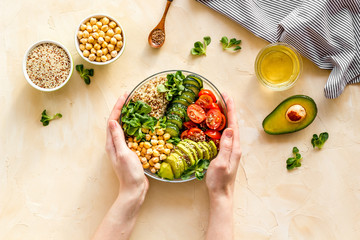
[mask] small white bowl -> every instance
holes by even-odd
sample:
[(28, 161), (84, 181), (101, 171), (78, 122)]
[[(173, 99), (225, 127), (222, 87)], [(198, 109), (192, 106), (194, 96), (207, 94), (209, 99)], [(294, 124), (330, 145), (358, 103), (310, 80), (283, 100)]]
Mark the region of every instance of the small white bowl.
[[(35, 43), (29, 47), (24, 56), (23, 63), (23, 73), (28, 83), (33, 87), (38, 90), (46, 92), (50, 92), (55, 91), (63, 87), (69, 80), (70, 79), (74, 69), (72, 56), (66, 47), (60, 43), (52, 40), (42, 40)], [(54, 88), (43, 88), (35, 84), (30, 78), (28, 74), (26, 69), (27, 59), (30, 52), (36, 47), (44, 43), (48, 43), (56, 45), (63, 49), (65, 51), (69, 58), (70, 64), (70, 71), (68, 76), (64, 82), (60, 85)]]
[[(111, 63), (117, 60), (123, 52), (125, 48), (126, 42), (126, 38), (125, 34), (124, 29), (120, 23), (114, 18), (108, 15), (104, 14), (94, 14), (83, 19), (78, 26), (75, 31), (75, 35), (74, 36), (76, 49), (78, 53), (83, 59), (89, 63), (96, 65), (106, 65)], [(79, 47), (80, 44), (78, 39), (77, 34), (80, 29), (81, 24), (85, 23), (94, 17), (94, 18), (98, 18), (107, 17), (110, 21), (114, 21), (121, 29), (122, 33), (121, 32), (122, 36), (123, 45), (122, 47), (115, 58), (112, 58), (112, 59), (105, 62), (101, 62), (91, 61), (86, 57), (83, 56), (82, 52)]]

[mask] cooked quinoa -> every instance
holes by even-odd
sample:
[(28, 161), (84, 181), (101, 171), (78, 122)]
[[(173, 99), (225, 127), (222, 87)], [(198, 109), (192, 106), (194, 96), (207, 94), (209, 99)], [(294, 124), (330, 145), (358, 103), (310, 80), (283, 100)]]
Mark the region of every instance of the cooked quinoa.
[(27, 58), (26, 65), (26, 70), (29, 77), (33, 83), (42, 88), (54, 88), (62, 84), (67, 78), (70, 72), (70, 60), (67, 54), (64, 49), (52, 43), (43, 43), (34, 48), (29, 54)]
[(151, 116), (157, 118), (164, 116), (165, 112), (168, 102), (165, 97), (165, 93), (159, 93), (157, 90), (157, 86), (160, 84), (164, 84), (166, 80), (166, 76), (159, 76), (146, 82), (142, 87), (135, 91), (135, 92), (132, 98), (133, 101), (137, 101), (139, 100), (144, 102), (151, 106), (152, 110), (149, 114)]

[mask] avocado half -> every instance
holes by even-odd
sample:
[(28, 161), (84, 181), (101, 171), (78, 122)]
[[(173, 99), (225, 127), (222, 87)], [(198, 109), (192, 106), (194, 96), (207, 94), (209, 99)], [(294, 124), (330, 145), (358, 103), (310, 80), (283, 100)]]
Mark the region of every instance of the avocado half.
[[(311, 97), (304, 95), (295, 95), (286, 99), (277, 106), (263, 121), (262, 125), (265, 132), (272, 135), (276, 135), (296, 132), (305, 128), (312, 123), (315, 118), (317, 114), (317, 107), (315, 101)], [(306, 112), (306, 116), (302, 121), (297, 123), (293, 123), (289, 122), (286, 118), (286, 113), (289, 108), (294, 105), (300, 105), (304, 108)]]

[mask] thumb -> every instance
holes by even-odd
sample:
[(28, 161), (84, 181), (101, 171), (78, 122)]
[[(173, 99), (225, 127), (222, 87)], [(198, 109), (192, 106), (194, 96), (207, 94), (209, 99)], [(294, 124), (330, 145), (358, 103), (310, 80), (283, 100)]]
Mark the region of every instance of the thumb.
[(110, 132), (112, 137), (116, 152), (119, 153), (123, 151), (126, 146), (127, 148), (123, 132), (118, 122), (114, 120), (110, 120), (109, 122), (109, 126)]
[(217, 158), (221, 159), (223, 161), (229, 161), (231, 155), (233, 143), (233, 129), (229, 128), (226, 128), (221, 137), (220, 144), (220, 150)]

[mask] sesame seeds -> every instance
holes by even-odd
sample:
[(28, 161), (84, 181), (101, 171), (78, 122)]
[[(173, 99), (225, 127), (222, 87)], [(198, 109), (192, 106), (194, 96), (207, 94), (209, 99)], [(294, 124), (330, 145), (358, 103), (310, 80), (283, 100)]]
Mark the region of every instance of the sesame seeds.
[(142, 87), (135, 91), (135, 92), (132, 98), (133, 101), (137, 101), (140, 100), (148, 104), (152, 109), (149, 115), (156, 118), (160, 118), (160, 117), (164, 116), (165, 112), (168, 102), (165, 97), (165, 93), (161, 93), (157, 91), (157, 86), (160, 84), (164, 84), (166, 80), (166, 76), (159, 76), (147, 81)]
[(69, 57), (63, 48), (52, 43), (44, 43), (35, 47), (29, 54), (27, 58), (26, 65), (26, 70), (29, 77), (31, 81), (35, 84), (40, 87), (49, 89), (57, 87), (61, 85), (66, 80), (70, 73), (71, 66)]

